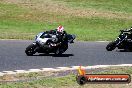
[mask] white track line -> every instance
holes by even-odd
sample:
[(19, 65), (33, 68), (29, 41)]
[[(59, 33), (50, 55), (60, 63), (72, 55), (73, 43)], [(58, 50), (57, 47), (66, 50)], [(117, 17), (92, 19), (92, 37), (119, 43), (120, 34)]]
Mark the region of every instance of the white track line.
[[(0, 72), (0, 76), (6, 75), (9, 74), (13, 74), (24, 73), (37, 72), (41, 72), (54, 71), (62, 71), (73, 70), (77, 70), (79, 66), (72, 66), (70, 67), (62, 67), (50, 68), (46, 68), (36, 69), (22, 70), (6, 71), (4, 71)], [(101, 68), (110, 67), (114, 67), (127, 66), (132, 66), (132, 64), (121, 64), (117, 65), (101, 65), (87, 66), (81, 66), (85, 69), (90, 69)]]

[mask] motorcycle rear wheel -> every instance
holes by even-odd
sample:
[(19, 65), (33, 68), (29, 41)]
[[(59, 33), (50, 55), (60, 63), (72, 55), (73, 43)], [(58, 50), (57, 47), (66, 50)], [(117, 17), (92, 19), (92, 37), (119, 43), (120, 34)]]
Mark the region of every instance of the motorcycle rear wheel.
[(68, 44), (66, 44), (62, 46), (57, 49), (55, 53), (56, 55), (60, 55), (64, 53), (68, 48)]

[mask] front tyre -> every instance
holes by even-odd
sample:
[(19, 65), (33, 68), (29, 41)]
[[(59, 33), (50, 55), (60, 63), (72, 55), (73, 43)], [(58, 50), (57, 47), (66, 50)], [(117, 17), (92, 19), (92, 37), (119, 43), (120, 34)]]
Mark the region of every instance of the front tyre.
[(36, 46), (37, 45), (31, 44), (26, 48), (25, 52), (27, 56), (31, 56), (37, 52), (35, 50)]
[(111, 51), (115, 49), (116, 47), (116, 43), (114, 42), (110, 42), (106, 47), (106, 49), (107, 51)]

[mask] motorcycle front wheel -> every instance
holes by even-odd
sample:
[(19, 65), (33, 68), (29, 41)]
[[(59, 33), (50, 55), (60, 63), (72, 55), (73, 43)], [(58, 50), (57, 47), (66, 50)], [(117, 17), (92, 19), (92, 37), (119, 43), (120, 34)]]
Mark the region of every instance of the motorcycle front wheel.
[(37, 52), (35, 50), (36, 46), (37, 45), (31, 44), (26, 48), (25, 52), (27, 56), (31, 56)]
[(111, 51), (115, 49), (116, 47), (116, 43), (114, 42), (110, 42), (106, 47), (106, 49), (107, 51)]

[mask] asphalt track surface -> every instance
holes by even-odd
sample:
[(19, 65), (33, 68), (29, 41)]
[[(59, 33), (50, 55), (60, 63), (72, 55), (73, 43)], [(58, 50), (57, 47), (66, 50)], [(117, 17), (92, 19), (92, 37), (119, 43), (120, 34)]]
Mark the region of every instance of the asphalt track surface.
[(54, 56), (53, 54), (49, 55), (41, 54), (36, 53), (34, 56), (26, 56), (25, 52), (24, 52), (26, 47), (34, 41), (22, 40), (0, 40), (0, 71), (4, 71), (21, 70), (35, 69), (46, 68), (65, 67), (76, 66), (80, 66), (80, 65), (84, 66), (103, 65), (108, 65), (127, 64), (132, 64), (132, 52), (128, 52), (117, 50), (112, 51), (110, 52), (106, 51), (106, 49), (105, 48), (108, 43), (109, 42), (77, 42), (77, 40), (74, 44), (70, 44), (69, 47), (69, 48), (63, 55), (59, 56)]

